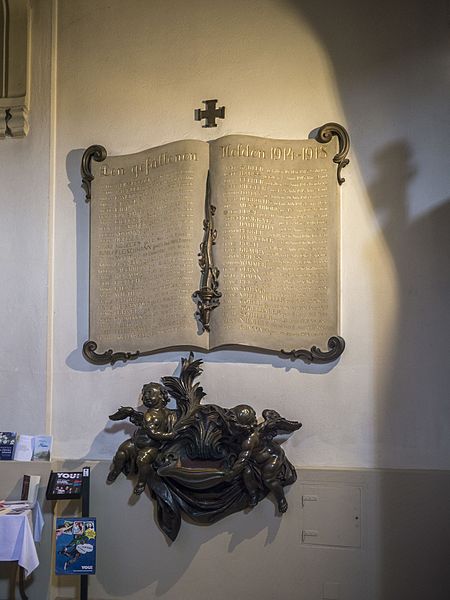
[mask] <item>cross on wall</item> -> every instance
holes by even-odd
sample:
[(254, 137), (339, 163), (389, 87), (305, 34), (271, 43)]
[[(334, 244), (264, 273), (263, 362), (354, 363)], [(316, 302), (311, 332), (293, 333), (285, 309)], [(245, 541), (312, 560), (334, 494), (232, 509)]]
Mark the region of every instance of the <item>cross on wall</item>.
[(194, 120), (199, 121), (205, 118), (206, 122), (202, 127), (206, 128), (213, 127), (217, 127), (216, 120), (218, 118), (225, 119), (225, 108), (224, 106), (216, 108), (217, 99), (212, 99), (210, 100), (202, 101), (205, 105), (205, 109), (194, 109)]

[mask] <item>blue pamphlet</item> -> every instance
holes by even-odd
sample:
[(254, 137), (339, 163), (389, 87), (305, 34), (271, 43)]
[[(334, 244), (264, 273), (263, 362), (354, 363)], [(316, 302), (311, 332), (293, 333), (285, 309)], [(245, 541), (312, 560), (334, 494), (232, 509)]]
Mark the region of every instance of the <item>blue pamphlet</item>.
[(96, 519), (91, 517), (85, 518), (76, 517), (72, 518), (56, 518), (56, 546), (55, 569), (56, 575), (87, 575), (95, 573), (96, 565), (96, 538), (97, 532), (96, 523)]

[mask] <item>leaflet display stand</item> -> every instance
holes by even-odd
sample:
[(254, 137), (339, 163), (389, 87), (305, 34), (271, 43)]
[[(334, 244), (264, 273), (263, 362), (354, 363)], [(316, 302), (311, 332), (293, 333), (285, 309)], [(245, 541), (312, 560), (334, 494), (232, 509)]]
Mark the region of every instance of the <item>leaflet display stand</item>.
[[(89, 517), (90, 501), (90, 468), (88, 467), (83, 468), (82, 491), (82, 517)], [(88, 600), (88, 575), (80, 575), (80, 600)]]
[[(89, 518), (90, 496), (90, 467), (83, 467), (82, 471), (78, 472), (51, 472), (47, 488), (46, 497), (49, 500), (76, 499), (81, 499), (81, 518)], [(88, 574), (80, 574), (80, 600), (88, 600)]]

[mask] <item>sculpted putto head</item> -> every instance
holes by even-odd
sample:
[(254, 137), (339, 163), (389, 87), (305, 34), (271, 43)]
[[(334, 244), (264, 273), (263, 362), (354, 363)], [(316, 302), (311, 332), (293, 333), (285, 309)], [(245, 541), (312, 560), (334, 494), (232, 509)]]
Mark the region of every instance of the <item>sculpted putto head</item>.
[(256, 414), (254, 410), (251, 406), (244, 404), (240, 404), (230, 410), (234, 413), (236, 419), (239, 424), (248, 426), (255, 425), (257, 421)]
[(147, 408), (151, 408), (157, 406), (165, 406), (169, 402), (169, 398), (168, 394), (166, 390), (161, 384), (155, 382), (151, 382), (144, 385), (142, 389), (142, 402)]

